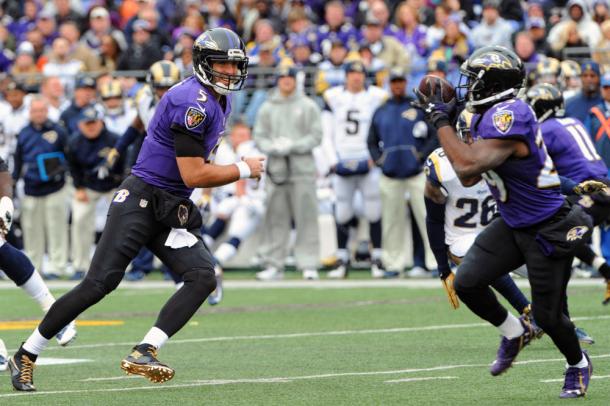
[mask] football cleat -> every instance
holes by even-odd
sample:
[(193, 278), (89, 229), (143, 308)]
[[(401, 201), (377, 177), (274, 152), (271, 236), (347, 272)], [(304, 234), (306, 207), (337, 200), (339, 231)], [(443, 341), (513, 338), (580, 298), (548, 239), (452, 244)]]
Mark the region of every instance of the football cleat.
[(578, 339), (581, 344), (586, 344), (591, 345), (595, 343), (595, 340), (584, 331), (583, 329), (576, 327), (575, 330)]
[(519, 320), (524, 330), (524, 332), (520, 336), (510, 339), (503, 336), (501, 340), (500, 346), (497, 352), (496, 360), (491, 364), (490, 371), (491, 375), (496, 376), (500, 375), (513, 365), (512, 364), (521, 350), (530, 343), (534, 336), (534, 331), (532, 325), (526, 320), (524, 316), (520, 316)]
[(583, 356), (588, 360), (588, 365), (582, 368), (572, 367), (568, 367), (565, 374), (564, 386), (560, 395), (560, 398), (571, 398), (584, 397), (586, 394), (587, 388), (592, 375), (593, 369), (591, 361), (586, 351), (583, 351)]
[(154, 383), (162, 383), (172, 379), (175, 373), (174, 369), (158, 361), (157, 356), (157, 351), (155, 347), (148, 344), (139, 344), (133, 348), (133, 352), (121, 361), (120, 367), (128, 374), (143, 376)]
[(5, 371), (8, 367), (8, 353), (4, 342), (1, 338), (0, 341), (0, 371)]
[(35, 391), (36, 389), (33, 383), (33, 371), (35, 367), (35, 363), (25, 354), (19, 352), (9, 359), (9, 366), (12, 384), (15, 390), (20, 391)]
[(303, 279), (306, 280), (318, 280), (320, 279), (318, 271), (315, 269), (307, 269), (303, 270)]
[(384, 278), (386, 273), (385, 268), (383, 265), (382, 261), (380, 259), (376, 259), (372, 261), (371, 266), (371, 274), (372, 278), (377, 279)]
[(419, 266), (414, 266), (406, 275), (410, 278), (429, 278), (431, 277), (431, 273), (424, 268)]
[(273, 267), (270, 267), (262, 271), (256, 273), (256, 279), (263, 281), (270, 281), (279, 280), (283, 279), (284, 275), (284, 272), (279, 270), (278, 269)]
[(610, 302), (610, 280), (606, 280), (606, 290), (604, 299), (602, 302), (603, 305), (608, 305)]
[(213, 306), (219, 304), (223, 297), (223, 271), (222, 267), (217, 263), (214, 268), (216, 281), (216, 289), (209, 295), (208, 299), (208, 303)]
[(67, 346), (76, 339), (77, 335), (76, 324), (74, 320), (67, 325), (56, 335), (56, 339), (57, 343), (61, 346)]
[(348, 264), (340, 260), (339, 260), (336, 268), (332, 270), (327, 273), (327, 278), (332, 279), (343, 279), (347, 278), (349, 270), (348, 269)]
[(526, 321), (528, 321), (531, 325), (533, 329), (533, 335), (535, 339), (540, 339), (545, 334), (543, 330), (537, 325), (533, 316), (531, 308), (531, 305), (529, 305), (524, 309), (523, 314), (522, 314)]

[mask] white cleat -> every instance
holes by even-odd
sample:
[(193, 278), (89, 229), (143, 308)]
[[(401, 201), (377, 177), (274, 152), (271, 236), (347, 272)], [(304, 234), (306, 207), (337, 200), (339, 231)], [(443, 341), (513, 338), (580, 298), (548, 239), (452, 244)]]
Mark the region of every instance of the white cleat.
[(340, 264), (336, 269), (332, 270), (327, 273), (327, 278), (330, 279), (343, 279), (347, 278), (347, 265), (343, 264)]
[(57, 343), (61, 346), (67, 346), (76, 339), (77, 333), (75, 321), (72, 321), (61, 330), (56, 336)]
[(315, 269), (307, 269), (303, 270), (303, 279), (306, 280), (318, 280), (320, 279), (318, 271)]
[(0, 371), (5, 371), (8, 367), (8, 353), (5, 344), (1, 338), (0, 341)]
[(278, 268), (271, 267), (256, 273), (256, 279), (262, 281), (269, 281), (282, 280), (284, 276), (284, 272), (277, 269)]
[(376, 279), (380, 279), (384, 277), (385, 275), (385, 270), (380, 260), (376, 260), (372, 262), (371, 267), (371, 274), (372, 278)]
[(223, 270), (221, 266), (217, 263), (214, 269), (217, 285), (215, 290), (209, 295), (208, 299), (208, 303), (213, 306), (221, 302), (223, 295)]

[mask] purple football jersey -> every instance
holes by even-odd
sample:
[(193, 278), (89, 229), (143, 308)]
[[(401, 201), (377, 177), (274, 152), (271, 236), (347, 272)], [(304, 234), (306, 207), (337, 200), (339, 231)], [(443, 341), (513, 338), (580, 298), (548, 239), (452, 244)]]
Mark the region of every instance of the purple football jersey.
[(550, 218), (563, 204), (564, 198), (560, 193), (560, 181), (550, 156), (547, 154), (534, 112), (523, 100), (514, 99), (497, 104), (484, 113), (483, 117), (475, 116), (473, 120), (473, 136), (477, 139), (497, 139), (520, 140), (527, 144), (530, 154), (524, 159), (509, 158), (496, 168), (486, 172), (483, 176), (497, 202), (501, 216), (510, 227), (520, 228), (529, 226)]
[(554, 163), (559, 175), (569, 178), (577, 183), (591, 179), (601, 179), (606, 178), (608, 171), (602, 159), (597, 153), (594, 145), (587, 131), (579, 120), (574, 118), (552, 118), (543, 122), (540, 127), (546, 148)]
[(225, 123), (231, 109), (229, 96), (224, 111), (218, 101), (210, 90), (202, 85), (192, 76), (172, 87), (162, 98), (158, 104), (153, 117), (150, 123), (136, 163), (132, 169), (132, 174), (139, 177), (149, 184), (156, 186), (176, 195), (187, 197), (191, 195), (192, 189), (187, 187), (182, 180), (177, 164), (174, 146), (174, 136), (171, 130), (172, 126), (188, 130), (196, 139), (200, 139), (204, 146), (206, 162), (213, 161), (216, 150), (225, 127)]

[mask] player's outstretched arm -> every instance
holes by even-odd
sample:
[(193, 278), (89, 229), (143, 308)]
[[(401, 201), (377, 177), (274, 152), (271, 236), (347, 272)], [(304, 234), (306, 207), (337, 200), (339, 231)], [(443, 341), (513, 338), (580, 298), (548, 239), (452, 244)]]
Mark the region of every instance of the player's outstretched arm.
[(263, 162), (265, 157), (258, 157), (246, 158), (237, 164), (227, 165), (217, 165), (205, 162), (203, 158), (199, 157), (177, 157), (177, 163), (182, 178), (186, 186), (190, 188), (194, 188), (201, 187), (205, 188), (210, 187), (216, 187), (232, 183), (240, 179), (249, 178), (259, 179), (264, 171)]

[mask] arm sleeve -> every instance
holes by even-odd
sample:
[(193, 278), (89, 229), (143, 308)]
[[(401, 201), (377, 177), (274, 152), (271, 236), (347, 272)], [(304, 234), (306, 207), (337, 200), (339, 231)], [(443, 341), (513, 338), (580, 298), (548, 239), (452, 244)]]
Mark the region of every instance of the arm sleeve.
[(205, 157), (205, 148), (202, 142), (198, 139), (189, 131), (185, 128), (174, 123), (171, 126), (171, 131), (174, 136), (174, 145), (176, 157)]
[(559, 176), (560, 180), (561, 193), (566, 196), (575, 194), (573, 189), (577, 186), (577, 183), (575, 182), (571, 179), (563, 176)]
[(129, 126), (122, 136), (118, 138), (114, 146), (121, 156), (127, 149), (135, 140), (135, 139), (142, 133), (132, 126)]
[(436, 203), (429, 199), (424, 197), (426, 208), (426, 225), (429, 242), (438, 265), (439, 275), (444, 278), (451, 272), (447, 252), (447, 247), (445, 243), (445, 233), (444, 229), (445, 213), (445, 205)]

